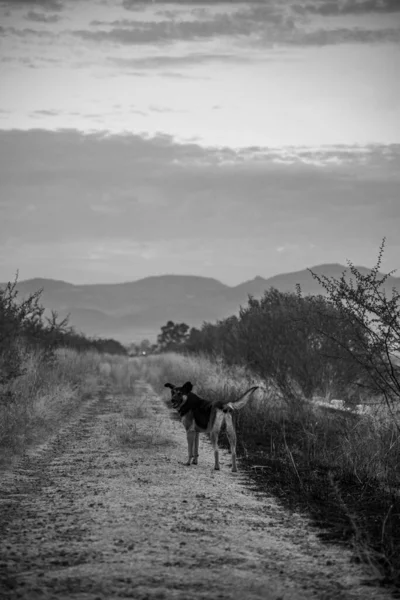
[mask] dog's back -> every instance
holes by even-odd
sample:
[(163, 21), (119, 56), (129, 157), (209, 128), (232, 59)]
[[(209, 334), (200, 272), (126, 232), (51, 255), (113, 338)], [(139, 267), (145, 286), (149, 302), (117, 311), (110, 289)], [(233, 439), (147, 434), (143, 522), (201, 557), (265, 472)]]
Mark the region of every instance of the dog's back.
[(203, 399), (191, 392), (187, 395), (187, 399), (184, 404), (180, 407), (179, 412), (182, 417), (191, 411), (195, 422), (196, 426), (203, 430), (207, 429), (210, 423), (210, 419), (212, 418), (212, 412), (213, 406), (212, 402)]
[(225, 414), (233, 412), (233, 405), (229, 402), (218, 400), (205, 400), (189, 390), (186, 394), (186, 399), (179, 409), (180, 416), (183, 417), (191, 412), (196, 425), (199, 429), (206, 430), (212, 428), (216, 415), (216, 411), (221, 411)]

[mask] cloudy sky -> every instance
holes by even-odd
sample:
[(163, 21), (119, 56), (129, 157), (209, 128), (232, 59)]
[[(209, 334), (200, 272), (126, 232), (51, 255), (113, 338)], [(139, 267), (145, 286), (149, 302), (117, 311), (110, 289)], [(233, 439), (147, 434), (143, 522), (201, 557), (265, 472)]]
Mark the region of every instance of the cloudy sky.
[(19, 278), (50, 277), (75, 283), (115, 282), (168, 273), (212, 276), (232, 286), (257, 275), (265, 277), (330, 261), (373, 266), (382, 237), (387, 236), (384, 269), (400, 268), (400, 0), (287, 0), (229, 1), (43, 0), (0, 0), (0, 281), (11, 280), (19, 269)]

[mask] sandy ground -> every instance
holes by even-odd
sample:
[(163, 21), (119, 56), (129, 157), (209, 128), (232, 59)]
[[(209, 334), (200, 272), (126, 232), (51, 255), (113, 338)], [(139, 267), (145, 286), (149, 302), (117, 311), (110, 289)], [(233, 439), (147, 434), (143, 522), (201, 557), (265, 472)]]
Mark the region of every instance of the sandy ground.
[(146, 599), (235, 599), (239, 600), (340, 599), (382, 599), (391, 597), (388, 592), (365, 584), (366, 569), (351, 562), (351, 554), (340, 547), (322, 545), (305, 518), (287, 513), (274, 499), (251, 490), (243, 473), (232, 474), (229, 465), (229, 454), (221, 453), (221, 471), (214, 472), (211, 447), (205, 437), (201, 443), (199, 466), (186, 467), (186, 437), (182, 424), (172, 418), (169, 410), (146, 383), (138, 383), (133, 393), (146, 399), (152, 418), (137, 418), (137, 442), (128, 446), (118, 443), (113, 431), (121, 413), (132, 405), (132, 396), (111, 395), (105, 391), (84, 403), (73, 421), (65, 425), (56, 437), (24, 458), (9, 471), (0, 475), (0, 598), (99, 599), (125, 598)]

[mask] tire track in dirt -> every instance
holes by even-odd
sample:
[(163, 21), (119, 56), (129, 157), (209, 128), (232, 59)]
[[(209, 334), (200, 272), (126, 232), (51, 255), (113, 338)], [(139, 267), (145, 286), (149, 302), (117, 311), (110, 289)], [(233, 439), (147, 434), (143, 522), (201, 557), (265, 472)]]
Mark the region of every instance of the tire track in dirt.
[(186, 456), (186, 437), (183, 427), (146, 383), (138, 382), (133, 394), (145, 402), (150, 416), (135, 421), (135, 440), (131, 446), (120, 446), (111, 433), (123, 410), (132, 409), (132, 395), (112, 395), (106, 391), (84, 403), (75, 419), (64, 426), (55, 438), (23, 459), (0, 483), (0, 594), (1, 598), (98, 599), (125, 598), (148, 599), (295, 600), (314, 598), (348, 600), (381, 599), (390, 597), (386, 591), (360, 585), (364, 574), (361, 567), (349, 563), (350, 554), (340, 549), (322, 546), (305, 520), (298, 515), (290, 515), (272, 499), (249, 491), (245, 475), (233, 476), (228, 466), (229, 456), (222, 451), (221, 472), (214, 472), (212, 451), (207, 441), (201, 441), (200, 464), (196, 467), (182, 466)]
[(68, 468), (91, 459), (82, 448), (86, 439), (90, 438), (93, 421), (97, 416), (110, 411), (110, 397), (105, 390), (100, 390), (96, 396), (84, 400), (74, 417), (65, 424), (45, 443), (29, 451), (15, 463), (12, 469), (0, 474), (0, 597), (34, 597), (37, 592), (41, 598), (40, 581), (44, 571), (39, 569), (36, 574), (38, 581), (32, 588), (29, 584), (25, 591), (24, 575), (33, 574), (40, 558), (44, 569), (59, 564), (65, 566), (68, 562), (65, 547), (55, 549), (51, 544), (50, 552), (46, 550), (46, 533), (57, 533), (57, 546), (66, 546), (72, 537), (81, 540), (85, 529), (79, 519), (79, 510), (72, 518), (70, 508), (73, 504), (73, 491), (74, 477)]

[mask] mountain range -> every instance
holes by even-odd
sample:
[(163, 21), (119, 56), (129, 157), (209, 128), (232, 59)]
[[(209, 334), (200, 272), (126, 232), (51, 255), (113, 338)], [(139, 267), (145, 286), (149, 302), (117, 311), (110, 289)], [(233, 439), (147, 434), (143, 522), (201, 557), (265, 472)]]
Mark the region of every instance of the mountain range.
[[(78, 285), (51, 279), (31, 279), (18, 282), (17, 287), (20, 299), (38, 290), (43, 289), (40, 301), (48, 313), (55, 309), (61, 317), (70, 315), (69, 323), (77, 330), (90, 336), (111, 337), (124, 343), (139, 342), (146, 337), (154, 342), (161, 328), (168, 320), (187, 323), (191, 327), (199, 327), (203, 321), (213, 321), (224, 318), (238, 311), (240, 306), (246, 305), (248, 296), (261, 297), (266, 289), (273, 287), (282, 292), (295, 292), (296, 284), (300, 284), (303, 294), (323, 294), (324, 290), (312, 276), (308, 270), (280, 274), (267, 279), (258, 277), (232, 287), (212, 278), (186, 275), (166, 275), (149, 277), (131, 282), (112, 284), (96, 284)], [(310, 268), (314, 273), (339, 279), (346, 267), (339, 264), (323, 264)], [(393, 287), (400, 289), (400, 277), (389, 277), (384, 286), (390, 295)], [(358, 271), (364, 275), (370, 272), (366, 267), (357, 267)]]

